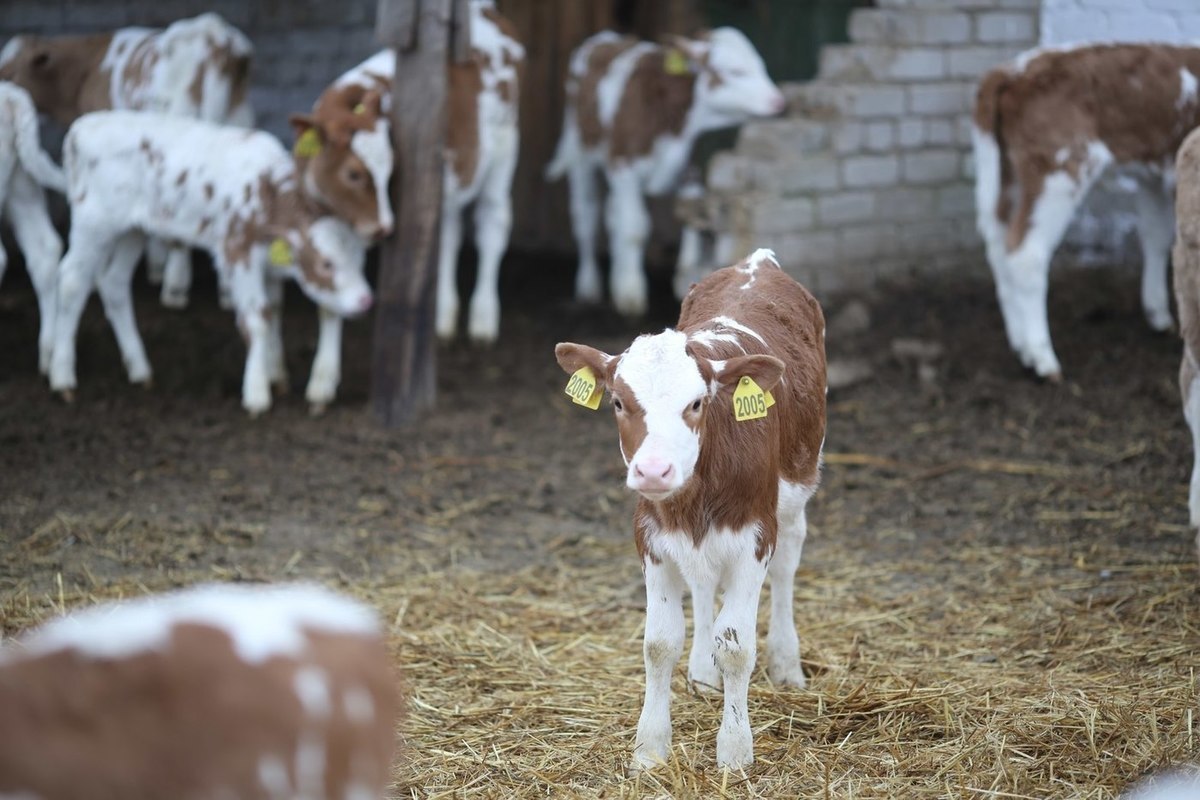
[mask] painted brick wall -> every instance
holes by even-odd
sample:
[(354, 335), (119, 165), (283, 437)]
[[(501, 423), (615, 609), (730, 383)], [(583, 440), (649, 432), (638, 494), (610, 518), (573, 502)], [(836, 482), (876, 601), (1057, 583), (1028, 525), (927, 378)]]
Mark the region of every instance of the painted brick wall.
[[(1200, 40), (1200, 0), (1042, 0), (1041, 17), (1041, 44), (1052, 45), (1101, 41), (1161, 41), (1181, 43)], [(1132, 199), (1109, 183), (1097, 186), (1090, 195), (1086, 206), (1068, 232), (1064, 242), (1063, 258), (1085, 263), (1140, 262)]]
[(735, 257), (761, 245), (775, 249), (784, 267), (818, 293), (866, 286), (889, 274), (959, 269), (966, 263), (982, 263), (982, 248), (974, 225), (970, 117), (976, 82), (984, 71), (1039, 43), (1040, 0), (877, 0), (877, 7), (854, 10), (849, 23), (850, 44), (825, 46), (815, 80), (783, 86), (790, 103), (786, 117), (751, 122), (742, 127), (735, 148), (712, 159), (707, 176), (707, 198), (700, 220), (718, 235), (717, 258)]

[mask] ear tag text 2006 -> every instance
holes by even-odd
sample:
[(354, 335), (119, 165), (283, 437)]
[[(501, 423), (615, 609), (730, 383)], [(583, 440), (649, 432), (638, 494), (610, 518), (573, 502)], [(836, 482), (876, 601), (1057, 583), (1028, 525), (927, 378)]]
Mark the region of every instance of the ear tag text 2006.
[(269, 262), (272, 266), (279, 267), (286, 267), (291, 266), (294, 260), (292, 250), (288, 242), (282, 238), (276, 238), (270, 243), (268, 254)]
[(296, 156), (303, 158), (313, 158), (321, 152), (322, 146), (321, 139), (315, 128), (308, 128), (299, 136), (294, 145), (293, 151)]
[(733, 394), (735, 419), (740, 422), (763, 418), (768, 415), (767, 409), (774, 405), (774, 399), (769, 392), (764, 392), (752, 378), (745, 376), (740, 379), (737, 387)]
[(597, 385), (594, 373), (590, 368), (585, 366), (573, 373), (566, 387), (565, 392), (572, 400), (576, 404), (584, 406), (592, 410), (598, 410), (603, 393), (603, 389)]

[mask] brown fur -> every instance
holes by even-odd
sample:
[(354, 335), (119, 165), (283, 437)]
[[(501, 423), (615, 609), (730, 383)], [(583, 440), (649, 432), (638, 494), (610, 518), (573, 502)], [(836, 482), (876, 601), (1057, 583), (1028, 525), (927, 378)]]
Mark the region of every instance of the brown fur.
[[(262, 664), (248, 664), (239, 657), (227, 632), (199, 623), (175, 624), (167, 646), (118, 659), (89, 658), (69, 649), (0, 664), (0, 794), (27, 792), (43, 798), (88, 798), (94, 800), (219, 797), (268, 798), (257, 768), (263, 756), (281, 758), (293, 787), (297, 780), (295, 759), (301, 731), (313, 733), (321, 743), (325, 754), (323, 798), (344, 798), (347, 787), (358, 782), (379, 792), (387, 783), (395, 743), (393, 726), (401, 710), (386, 650), (379, 639), (308, 630), (309, 648), (299, 657), (274, 656)], [(321, 668), (331, 682), (331, 715), (324, 719), (307, 715), (294, 689), (294, 676), (301, 667)], [(372, 721), (365, 723), (349, 720), (341, 699), (347, 688), (366, 688), (376, 708)]]
[[(311, 244), (307, 236), (305, 221), (310, 223), (322, 216), (322, 211), (302, 192), (294, 186), (280, 189), (265, 176), (259, 176), (257, 190), (258, 203), (252, 213), (236, 217), (230, 225), (226, 235), (222, 254), (227, 264), (233, 265), (247, 263), (250, 251), (257, 246), (268, 246), (277, 237), (294, 230), (300, 233), (302, 240), (298, 249), (294, 250), (295, 261), (308, 281), (323, 289), (333, 289), (332, 272), (322, 256)], [(247, 186), (248, 199), (254, 195)]]
[(638, 43), (636, 39), (628, 37), (615, 42), (600, 43), (593, 47), (588, 57), (586, 71), (579, 81), (576, 91), (576, 105), (581, 139), (584, 145), (589, 148), (594, 147), (604, 139), (605, 129), (599, 118), (597, 98), (597, 85), (607, 72), (613, 60)]
[(1185, 141), (1179, 150), (1176, 169), (1177, 180), (1176, 203), (1177, 230), (1173, 253), (1174, 291), (1178, 309), (1180, 329), (1185, 350), (1181, 366), (1181, 388), (1185, 405), (1189, 394), (1191, 381), (1195, 374), (1197, 360), (1200, 356), (1200, 132), (1194, 132)]
[[(737, 529), (758, 522), (761, 528), (757, 555), (762, 558), (773, 550), (777, 534), (778, 479), (813, 487), (818, 483), (820, 451), (825, 431), (825, 389), (824, 318), (819, 304), (807, 290), (775, 266), (765, 263), (756, 270), (751, 288), (742, 290), (749, 276), (735, 266), (717, 271), (695, 286), (684, 300), (677, 328), (690, 336), (715, 326), (710, 321), (717, 316), (730, 317), (764, 337), (766, 346), (746, 334), (738, 334), (740, 348), (730, 343), (707, 345), (689, 341), (688, 352), (697, 358), (704, 379), (721, 381), (722, 389), (696, 414), (685, 410), (685, 422), (701, 432), (700, 454), (691, 480), (663, 503), (640, 498), (635, 515), (635, 537), (641, 558), (654, 557), (647, 550), (648, 523), (661, 530), (682, 530), (698, 544), (713, 527)], [(586, 364), (627, 409), (619, 424), (622, 449), (630, 459), (646, 435), (645, 422), (635, 399), (623, 382), (614, 378), (620, 360), (580, 345), (560, 344), (555, 352), (561, 366), (570, 373)], [(733, 392), (741, 376), (748, 375), (777, 400), (766, 418), (738, 423), (733, 416)], [(707, 359), (728, 361), (721, 376), (711, 374)]]
[[(1062, 169), (1076, 177), (1086, 159), (1088, 142), (1103, 142), (1118, 164), (1168, 165), (1185, 136), (1200, 122), (1200, 102), (1178, 107), (1181, 90), (1180, 68), (1185, 68), (1200, 79), (1200, 48), (1159, 45), (1120, 44), (1091, 46), (1062, 51), (1048, 51), (1032, 58), (1021, 73), (1004, 66), (985, 74), (978, 90), (974, 115), (975, 125), (995, 138), (1001, 150), (1001, 188), (996, 217), (1009, 225), (1007, 246), (1011, 250), (1019, 246), (1028, 230), (1031, 214), (1047, 175)], [(1065, 163), (1059, 163), (1059, 151), (1067, 152)], [(1010, 207), (1015, 188), (1017, 209)]]
[(615, 160), (632, 159), (647, 155), (652, 151), (656, 140), (664, 135), (681, 133), (694, 100), (696, 75), (691, 73), (680, 75), (668, 74), (664, 67), (664, 49), (657, 49), (641, 56), (624, 90), (613, 121), (610, 144), (610, 156)]
[(470, 62), (449, 66), (447, 149), (446, 157), (453, 168), (459, 185), (468, 187), (472, 182), (479, 164), (480, 148), (479, 96), (483, 89), (482, 65), (478, 56)]
[(100, 66), (113, 40), (113, 33), (91, 35), (44, 37), (29, 35), (18, 37), (22, 44), (16, 56), (0, 69), (0, 80), (11, 81), (28, 91), (38, 111), (51, 115), (60, 125), (69, 125), (83, 113), (112, 108), (110, 71)]

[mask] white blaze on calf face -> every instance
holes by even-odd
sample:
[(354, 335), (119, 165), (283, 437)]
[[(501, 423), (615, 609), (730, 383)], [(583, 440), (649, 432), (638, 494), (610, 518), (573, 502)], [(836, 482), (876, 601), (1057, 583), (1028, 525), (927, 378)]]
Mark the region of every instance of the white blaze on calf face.
[[(622, 454), (628, 466), (627, 486), (651, 500), (662, 500), (681, 488), (692, 476), (700, 451), (699, 431), (689, 424), (689, 414), (698, 414), (710, 392), (695, 359), (686, 352), (687, 336), (681, 332), (668, 330), (660, 334), (638, 337), (621, 358), (614, 376), (614, 406), (620, 404), (617, 413), (621, 434)], [(630, 397), (622, 397), (626, 386)]]
[(347, 225), (335, 217), (324, 217), (311, 224), (309, 235), (317, 257), (322, 260), (322, 269), (329, 271), (333, 286), (331, 290), (320, 286), (307, 279), (303, 269), (298, 270), (297, 279), (304, 292), (317, 303), (341, 316), (355, 316), (369, 309), (373, 300), (372, 291), (364, 276), (365, 246), (363, 240)]
[(363, 225), (358, 226), (359, 234), (368, 237), (390, 234), (394, 226), (394, 219), (389, 196), (389, 182), (393, 167), (393, 154), (391, 144), (390, 127), (387, 121), (382, 118), (377, 120), (372, 130), (356, 132), (351, 139), (350, 149), (366, 166), (370, 172), (375, 188), (379, 213), (378, 230), (365, 230)]
[(781, 92), (768, 75), (764, 62), (752, 43), (738, 30), (731, 28), (719, 28), (711, 31), (707, 65), (713, 74), (702, 75), (697, 87), (704, 97), (702, 107), (719, 116), (727, 118), (730, 124), (739, 123), (748, 117), (773, 115), (783, 111), (786, 102)]

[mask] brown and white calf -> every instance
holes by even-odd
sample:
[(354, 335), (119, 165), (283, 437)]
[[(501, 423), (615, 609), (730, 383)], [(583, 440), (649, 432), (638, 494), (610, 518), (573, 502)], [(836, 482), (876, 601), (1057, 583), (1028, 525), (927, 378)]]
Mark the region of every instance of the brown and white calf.
[(334, 800), (383, 798), (390, 777), (400, 705), (398, 690), (374, 612), (357, 602), (315, 586), (256, 587), (216, 585), (88, 609), (52, 622), (0, 650), (0, 797), (57, 800), (69, 798), (296, 798)]
[[(49, 217), (43, 186), (65, 194), (66, 186), (64, 173), (41, 148), (38, 138), (37, 113), (27, 93), (15, 84), (0, 81), (0, 216), (9, 220), (16, 240), (24, 256), (25, 264), (38, 300), (41, 329), (39, 336), (39, 367), (44, 373), (48, 368), (52, 339), (57, 267), (62, 253), (62, 242)], [(7, 254), (0, 242), (0, 281), (7, 265)]]
[(300, 189), (293, 156), (270, 134), (146, 112), (110, 111), (85, 115), (70, 128), (63, 147), (72, 217), (68, 250), (59, 268), (57, 317), (50, 371), (51, 389), (68, 394), (76, 387), (75, 340), (81, 313), (94, 285), (98, 290), (133, 383), (150, 381), (150, 367), (133, 315), (130, 281), (146, 234), (173, 240), (209, 251), (221, 279), (230, 287), (239, 327), (248, 344), (243, 385), (243, 406), (252, 413), (264, 412), (271, 404), (270, 384), (287, 384), (281, 337), (282, 280), (293, 277), (307, 295), (325, 311), (307, 399), (318, 407), (332, 400), (340, 373), (340, 355), (328, 335), (329, 320), (364, 313), (372, 303), (372, 292), (364, 277), (365, 245), (349, 223), (313, 205)]
[(572, 55), (566, 85), (567, 104), (561, 137), (553, 160), (545, 172), (550, 179), (568, 177), (572, 225), (579, 252), (575, 297), (588, 303), (600, 300), (602, 292), (596, 257), (598, 202), (596, 171), (604, 171), (609, 191), (605, 213), (611, 254), (610, 295), (619, 312), (638, 315), (646, 310), (647, 290), (642, 264), (643, 250), (651, 225), (643, 195), (663, 195), (673, 190), (688, 161), (695, 139), (706, 131), (737, 125), (752, 117), (775, 115), (784, 109), (786, 100), (768, 76), (759, 52), (739, 30), (720, 27), (695, 39), (674, 38), (669, 45), (642, 42), (605, 31), (588, 38)]
[(1197, 530), (1196, 543), (1200, 557), (1200, 130), (1196, 130), (1185, 139), (1179, 150), (1176, 165), (1177, 186), (1176, 201), (1177, 236), (1173, 252), (1174, 274), (1174, 290), (1183, 343), (1179, 380), (1184, 415), (1193, 439), (1193, 468), (1191, 476), (1188, 501), (1190, 525)]
[(1123, 173), (1135, 182), (1138, 229), (1143, 256), (1142, 305), (1152, 329), (1164, 330), (1172, 326), (1166, 268), (1173, 234), (1172, 200), (1175, 156), (1182, 139), (1200, 122), (1200, 48), (1155, 44), (1106, 44), (1070, 48), (1032, 50), (985, 75), (977, 93), (973, 131), (978, 229), (984, 239), (1009, 343), (1024, 365), (1045, 379), (1061, 380), (1061, 366), (1051, 343), (1046, 306), (1050, 260), (1080, 203), (1103, 172)]
[[(19, 35), (11, 38), (0, 52), (0, 79), (15, 82), (29, 92), (38, 109), (67, 127), (83, 114), (98, 110), (123, 109), (151, 111), (247, 127), (255, 122), (248, 99), (249, 73), (253, 49), (247, 37), (215, 13), (208, 13), (178, 21), (163, 29), (132, 27), (101, 34), (62, 36)], [(162, 303), (173, 308), (186, 306), (191, 279), (191, 264), (184, 249), (174, 247), (169, 254), (156, 243), (149, 251), (153, 277), (163, 274)]]
[[(806, 533), (805, 505), (817, 488), (824, 436), (826, 382), (823, 314), (812, 294), (781, 271), (771, 250), (758, 250), (737, 266), (720, 269), (699, 282), (684, 299), (677, 328), (638, 337), (624, 353), (611, 355), (581, 344), (563, 343), (555, 347), (559, 365), (570, 374), (588, 367), (598, 387), (611, 393), (628, 487), (640, 494), (634, 517), (635, 538), (645, 577), (647, 605), (644, 650), (647, 683), (634, 754), (634, 768), (648, 767), (668, 759), (671, 739), (670, 681), (686, 637), (682, 595), (690, 588), (694, 612), (694, 635), (688, 670), (692, 683), (724, 689), (724, 713), (717, 739), (717, 765), (739, 768), (753, 762), (752, 735), (747, 713), (747, 690), (756, 658), (756, 616), (763, 579), (771, 578), (770, 618), (767, 639), (768, 674), (776, 684), (805, 685), (793, 615), (793, 583)], [(751, 408), (764, 416), (739, 420), (734, 416)], [(721, 611), (713, 617), (717, 589), (724, 590)]]
[[(462, 214), (474, 203), (475, 236), (479, 257), (476, 281), (468, 312), (468, 335), (476, 341), (493, 342), (498, 336), (500, 317), (498, 282), (500, 263), (507, 248), (511, 226), (511, 186), (519, 152), (518, 89), (524, 50), (511, 23), (497, 12), (491, 0), (475, 0), (470, 4), (471, 60), (449, 66), (447, 147), (443, 194), (436, 319), (437, 334), (446, 340), (455, 337), (459, 314), (456, 268), (462, 237)], [(386, 208), (388, 179), (393, 165), (388, 124), (396, 54), (389, 49), (378, 53), (337, 79), (318, 99), (311, 115), (292, 117), (300, 141), (316, 136), (316, 148), (297, 147), (306, 192), (333, 212), (346, 215), (355, 201), (352, 178), (366, 170), (379, 191), (379, 209)], [(381, 104), (369, 102), (373, 96), (382, 98)], [(317, 151), (311, 159), (303, 153)]]

